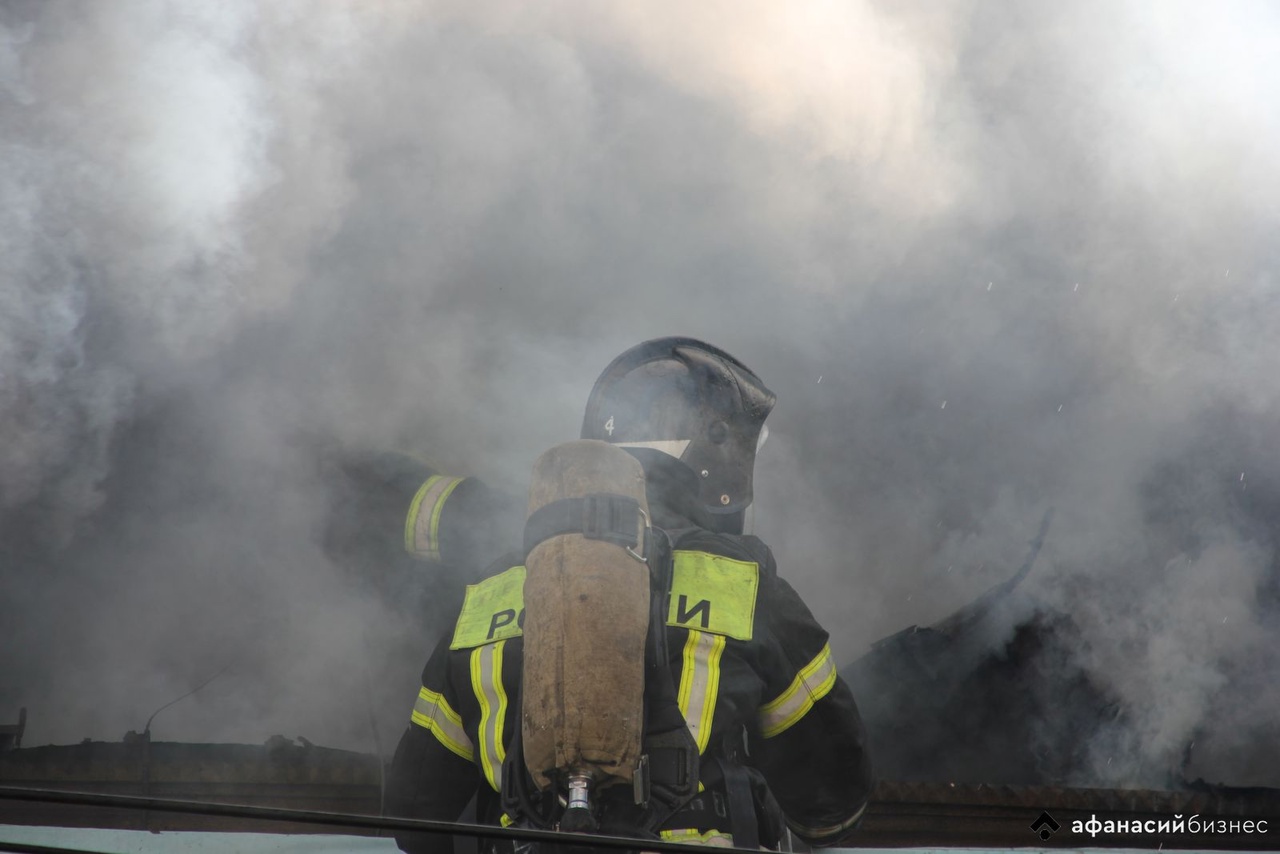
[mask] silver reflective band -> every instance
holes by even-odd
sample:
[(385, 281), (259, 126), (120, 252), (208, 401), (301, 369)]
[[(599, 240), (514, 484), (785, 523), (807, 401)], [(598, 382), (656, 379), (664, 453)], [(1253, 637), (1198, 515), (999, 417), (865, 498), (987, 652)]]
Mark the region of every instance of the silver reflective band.
[(760, 707), (758, 716), (761, 733), (764, 738), (771, 738), (784, 732), (805, 716), (815, 703), (827, 695), (835, 684), (837, 677), (837, 670), (828, 645), (824, 646), (816, 657), (798, 673), (788, 688), (776, 698)]
[(411, 717), (412, 722), (430, 731), (444, 747), (463, 758), (471, 761), (474, 756), (474, 748), (464, 729), (460, 715), (454, 711), (442, 694), (424, 687), (420, 689)]
[(433, 475), (424, 482), (412, 500), (406, 519), (405, 548), (411, 554), (436, 562), (441, 560), (440, 550), (439, 529), (443, 507), (452, 492), (465, 478), (439, 475)]
[(696, 743), (700, 754), (705, 752), (709, 741), (719, 689), (720, 663), (726, 644), (726, 638), (721, 635), (690, 629), (684, 649), (677, 702), (688, 728)]
[(506, 640), (501, 640), (475, 649), (471, 654), (470, 665), (473, 689), (481, 708), (481, 718), (479, 728), (481, 766), (487, 780), (495, 792), (501, 792), (502, 769), (506, 758), (503, 733), (508, 700), (502, 681), (502, 655)]

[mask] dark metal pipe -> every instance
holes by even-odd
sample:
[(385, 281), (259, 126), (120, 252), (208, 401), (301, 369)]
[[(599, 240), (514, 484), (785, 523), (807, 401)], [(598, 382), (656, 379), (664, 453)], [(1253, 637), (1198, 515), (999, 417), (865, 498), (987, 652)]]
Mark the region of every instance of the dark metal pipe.
[[(686, 843), (596, 835), (573, 834), (547, 830), (469, 824), (453, 822), (301, 810), (234, 804), (202, 802), (83, 792), (15, 787), (0, 787), (0, 799), (56, 803), (79, 806), (106, 807), (290, 822), (380, 830), (397, 830), (527, 841), (551, 842), (568, 847), (689, 854), (689, 847)], [(717, 848), (717, 854), (761, 854), (757, 849)]]

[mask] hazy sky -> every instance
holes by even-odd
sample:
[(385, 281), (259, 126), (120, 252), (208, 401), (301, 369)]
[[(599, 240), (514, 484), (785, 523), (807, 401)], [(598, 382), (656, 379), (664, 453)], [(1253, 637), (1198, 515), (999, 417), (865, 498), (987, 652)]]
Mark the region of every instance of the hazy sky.
[(156, 720), (157, 739), (259, 741), (276, 732), (367, 751), (371, 701), (386, 749), (407, 715), (429, 632), (330, 565), (318, 546), (325, 501), (302, 435), (419, 452), (446, 468), (519, 491), (538, 452), (576, 434), (590, 382), (612, 356), (649, 336), (701, 336), (745, 360), (780, 396), (758, 469), (756, 528), (825, 625), (843, 662), (898, 628), (937, 620), (1016, 570), (1047, 506), (1058, 512), (1027, 591), (1075, 619), (1091, 642), (1076, 662), (1123, 700), (1138, 746), (1105, 772), (1121, 783), (1176, 766), (1189, 742), (1216, 732), (1222, 751), (1243, 751), (1269, 731), (1280, 696), (1280, 584), (1274, 564), (1280, 473), (1274, 446), (1280, 408), (1280, 12), (1271, 2), (873, 3), (546, 4), (146, 2), (0, 4), (0, 722), (29, 707), (28, 744), (114, 738), (229, 663), (219, 680)]

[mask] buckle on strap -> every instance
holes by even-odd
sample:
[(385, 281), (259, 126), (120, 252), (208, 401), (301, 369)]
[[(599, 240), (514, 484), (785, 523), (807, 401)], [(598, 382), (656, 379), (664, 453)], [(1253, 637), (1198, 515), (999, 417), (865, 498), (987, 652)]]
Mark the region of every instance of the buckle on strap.
[(643, 773), (645, 780), (640, 784), (633, 783), (633, 795), (636, 803), (646, 810), (645, 830), (653, 833), (692, 798), (697, 795), (700, 772), (700, 760), (696, 744), (685, 726), (675, 730), (646, 736), (644, 741), (645, 759), (637, 770), (638, 774)]

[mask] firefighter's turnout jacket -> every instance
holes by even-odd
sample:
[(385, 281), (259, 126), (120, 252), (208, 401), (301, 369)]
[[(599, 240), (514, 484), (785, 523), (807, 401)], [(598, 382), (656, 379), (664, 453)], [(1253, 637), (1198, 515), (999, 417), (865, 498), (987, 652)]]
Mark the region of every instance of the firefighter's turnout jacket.
[[(686, 466), (653, 451), (638, 455), (646, 468), (647, 496), (654, 524), (668, 531), (673, 546), (666, 647), (679, 708), (701, 755), (705, 790), (663, 824), (662, 838), (706, 842), (731, 840), (731, 805), (737, 803), (724, 782), (732, 775), (706, 772), (728, 763), (739, 780), (744, 767), (752, 780), (759, 842), (774, 844), (780, 828), (770, 827), (771, 792), (792, 831), (813, 846), (838, 845), (859, 821), (873, 785), (865, 732), (850, 689), (838, 676), (826, 633), (793, 589), (778, 576), (771, 551), (756, 537), (716, 534), (698, 525), (697, 479)], [(500, 796), (504, 763), (520, 721), (524, 568), (517, 555), (478, 584), (469, 586), (461, 612), (426, 664), (410, 724), (398, 746), (388, 782), (388, 808), (401, 816), (453, 820), (475, 794), (480, 822), (509, 824)], [(451, 851), (449, 838), (407, 834), (397, 839), (408, 852)]]

